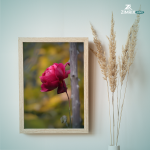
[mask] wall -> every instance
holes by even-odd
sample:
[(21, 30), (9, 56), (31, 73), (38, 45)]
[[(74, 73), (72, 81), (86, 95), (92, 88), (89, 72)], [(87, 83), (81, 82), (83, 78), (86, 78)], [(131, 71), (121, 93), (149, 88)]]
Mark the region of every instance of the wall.
[(107, 89), (106, 84), (102, 77), (101, 71), (95, 56), (90, 51), (89, 66), (89, 87), (90, 129), (89, 134), (52, 134), (54, 135), (47, 134), (37, 135), (33, 134), (29, 135), (19, 133), (19, 97), (18, 93), (19, 89), (18, 72), (18, 37), (89, 37), (89, 46), (93, 48), (92, 35), (89, 22), (91, 22), (96, 30), (104, 48), (108, 53), (108, 42), (106, 35), (110, 35), (110, 26), (111, 14), (113, 10), (114, 15), (117, 46), (117, 53), (118, 55), (121, 51), (122, 44), (125, 44), (128, 31), (130, 27), (135, 19), (136, 15), (121, 15), (121, 10), (125, 9), (125, 4), (131, 4), (133, 10), (138, 10), (141, 3), (142, 9), (145, 13), (141, 16), (139, 34), (138, 32), (137, 52), (134, 64), (131, 69), (129, 79), (121, 125), (119, 140), (119, 145), (121, 145), (121, 150), (134, 150), (149, 149), (150, 145), (149, 139), (150, 131), (150, 117), (149, 119), (150, 111), (149, 107), (150, 105), (150, 77), (150, 71), (149, 67), (150, 61), (149, 38), (150, 32), (149, 28), (150, 24), (149, 17), (150, 17), (149, 4), (150, 4), (148, 0), (127, 1), (93, 0), (22, 0), (1, 0), (0, 15), (1, 13), (1, 23), (0, 66), (1, 70), (0, 77), (0, 146), (1, 150), (46, 150), (50, 149), (59, 150), (61, 149), (70, 150), (84, 149), (89, 150), (106, 150), (110, 142), (109, 133), (108, 103), (107, 98)]

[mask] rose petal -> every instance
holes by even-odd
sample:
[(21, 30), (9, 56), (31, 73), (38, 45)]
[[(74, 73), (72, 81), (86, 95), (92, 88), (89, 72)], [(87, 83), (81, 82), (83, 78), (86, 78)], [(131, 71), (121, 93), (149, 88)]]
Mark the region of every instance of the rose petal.
[(51, 74), (55, 74), (55, 70), (54, 66), (50, 66), (50, 67), (46, 69), (45, 74), (45, 76), (49, 76)]
[(41, 75), (44, 76), (45, 76), (45, 72)]
[(48, 90), (43, 83), (41, 86), (41, 92), (47, 92)]
[(69, 77), (68, 76), (69, 73), (70, 75), (70, 70), (66, 70), (65, 73), (65, 78)]
[(55, 74), (49, 74), (49, 76), (41, 76), (40, 79), (42, 83), (50, 82), (58, 80), (58, 79)]
[(59, 83), (59, 80), (56, 81), (44, 83), (46, 88), (50, 91), (58, 87)]
[(70, 63), (68, 61), (64, 66), (66, 67), (68, 64), (70, 67)]
[(63, 64), (61, 63), (59, 63), (55, 71), (56, 76), (60, 79), (58, 80), (63, 80), (65, 76), (65, 68)]
[(55, 69), (57, 68), (58, 64), (56, 63), (53, 64), (53, 65)]
[(57, 91), (57, 94), (59, 94), (67, 91), (66, 85), (64, 81), (60, 83), (59, 81), (59, 83)]

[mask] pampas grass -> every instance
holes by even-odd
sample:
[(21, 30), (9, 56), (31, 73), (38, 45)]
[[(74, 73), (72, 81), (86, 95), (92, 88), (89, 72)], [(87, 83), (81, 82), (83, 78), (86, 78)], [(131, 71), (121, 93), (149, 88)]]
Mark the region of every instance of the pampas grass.
[(93, 40), (97, 50), (95, 51), (91, 49), (91, 51), (95, 54), (98, 59), (98, 62), (100, 66), (102, 72), (104, 76), (104, 78), (103, 76), (104, 80), (107, 80), (107, 74), (108, 76), (107, 71), (107, 63), (106, 59), (105, 52), (102, 48), (100, 40), (99, 41), (96, 33), (96, 32), (91, 24), (91, 28), (93, 36)]
[[(137, 40), (137, 35), (139, 28), (138, 24), (139, 24), (140, 19), (140, 15), (138, 13), (136, 18), (128, 33), (127, 40), (125, 46), (122, 46), (122, 52), (121, 56), (118, 57), (118, 61), (117, 62), (116, 49), (116, 42), (115, 37), (116, 39), (116, 34), (114, 30), (114, 25), (113, 12), (112, 14), (110, 35), (110, 36), (110, 37), (107, 36), (109, 43), (109, 53), (108, 62), (106, 61), (106, 57), (105, 52), (102, 47), (100, 40), (98, 38), (97, 34), (92, 25), (91, 24), (91, 28), (93, 36), (93, 40), (96, 47), (96, 50), (90, 49), (95, 55), (97, 57), (103, 76), (104, 80), (106, 80), (107, 84), (108, 98), (109, 110), (110, 130), (110, 141), (111, 141), (110, 145), (115, 145), (117, 146), (118, 142), (119, 132), (123, 109), (125, 98), (127, 85), (129, 73), (130, 68), (134, 61), (136, 53), (135, 49)], [(116, 117), (117, 123), (116, 145), (115, 143), (115, 136), (114, 131), (115, 126), (114, 101), (114, 93), (116, 90), (117, 87), (117, 115)], [(112, 93), (112, 109), (113, 113), (112, 117), (113, 123), (113, 132), (111, 129), (111, 122), (110, 107), (109, 90), (109, 88)], [(124, 79), (127, 77), (124, 94), (123, 98), (121, 98), (121, 93), (122, 87), (124, 83)], [(118, 89), (120, 83), (120, 96), (118, 96)], [(140, 9), (138, 10), (141, 10), (141, 6)]]
[(97, 36), (97, 34), (92, 25), (91, 23), (91, 28), (93, 36), (93, 40), (96, 47), (96, 51), (92, 49), (90, 49), (95, 55), (98, 59), (98, 62), (100, 66), (103, 76), (104, 75), (103, 79), (107, 81), (107, 87), (108, 96), (109, 110), (109, 114), (110, 126), (110, 130), (111, 144), (112, 146), (112, 141), (111, 126), (111, 122), (110, 107), (109, 93), (108, 80), (107, 80), (108, 74), (108, 70), (107, 63), (106, 59), (105, 52), (102, 48), (101, 42), (100, 41)]

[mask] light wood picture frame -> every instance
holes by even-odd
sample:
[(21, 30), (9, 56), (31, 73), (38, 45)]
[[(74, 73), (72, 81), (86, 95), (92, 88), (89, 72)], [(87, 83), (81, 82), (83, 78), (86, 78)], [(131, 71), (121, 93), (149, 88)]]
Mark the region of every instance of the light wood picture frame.
[[(18, 40), (19, 74), (19, 111), (20, 133), (89, 133), (89, 99), (88, 88), (89, 90), (88, 79), (89, 74), (88, 72), (89, 60), (88, 39), (87, 37), (63, 38), (53, 38), (45, 37), (41, 38), (35, 37), (31, 38), (25, 37), (19, 37)], [(54, 74), (57, 81), (55, 85), (51, 84), (55, 82), (53, 82)], [(67, 70), (63, 70), (66, 66)], [(63, 117), (59, 118), (61, 114)], [(79, 79), (81, 76), (81, 82)], [(68, 68), (70, 71), (69, 73)]]

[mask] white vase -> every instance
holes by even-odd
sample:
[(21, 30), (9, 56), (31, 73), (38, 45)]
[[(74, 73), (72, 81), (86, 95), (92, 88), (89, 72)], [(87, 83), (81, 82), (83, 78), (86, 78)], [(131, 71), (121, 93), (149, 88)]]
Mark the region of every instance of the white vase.
[(120, 146), (108, 146), (108, 150), (120, 150)]

